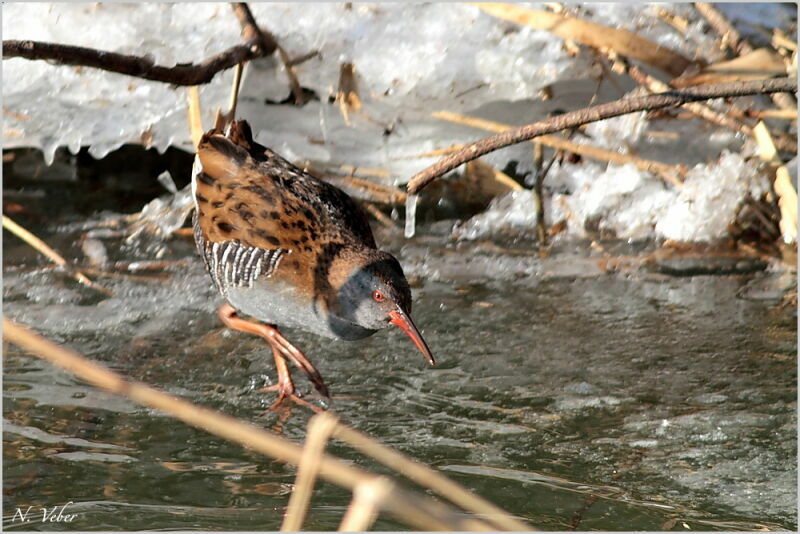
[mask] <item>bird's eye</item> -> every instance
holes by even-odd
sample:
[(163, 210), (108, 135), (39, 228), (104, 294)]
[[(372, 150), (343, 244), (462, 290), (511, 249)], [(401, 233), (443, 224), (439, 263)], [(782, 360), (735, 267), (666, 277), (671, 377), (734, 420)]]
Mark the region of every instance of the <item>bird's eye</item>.
[(385, 298), (383, 293), (377, 290), (372, 293), (372, 295), (373, 299), (378, 302), (382, 302)]

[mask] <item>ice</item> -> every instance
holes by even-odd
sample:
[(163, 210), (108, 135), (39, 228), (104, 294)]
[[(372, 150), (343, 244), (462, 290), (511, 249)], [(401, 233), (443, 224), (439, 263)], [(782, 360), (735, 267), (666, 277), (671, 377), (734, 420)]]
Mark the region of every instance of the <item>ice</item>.
[(415, 194), (408, 194), (406, 198), (406, 207), (404, 235), (407, 238), (414, 237), (416, 228), (415, 227), (417, 205), (419, 196)]
[(758, 198), (771, 187), (765, 175), (758, 172), (758, 164), (754, 162), (747, 162), (738, 154), (731, 153), (726, 151), (714, 165), (696, 165), (688, 174), (684, 184), (657, 223), (655, 229), (658, 235), (671, 239), (687, 241), (709, 241), (727, 236), (727, 227), (734, 219), (737, 208), (748, 191), (754, 198)]
[(576, 142), (598, 146), (623, 153), (628, 153), (629, 146), (634, 145), (639, 141), (643, 132), (647, 126), (646, 112), (629, 114), (589, 124), (586, 128), (587, 137), (577, 137)]
[[(688, 242), (710, 242), (727, 236), (727, 225), (733, 221), (739, 204), (748, 193), (757, 199), (771, 187), (758, 162), (744, 159), (740, 154), (724, 151), (719, 160), (711, 164), (698, 164), (689, 171), (682, 187), (678, 188), (629, 164), (623, 166), (609, 165), (604, 171), (599, 164), (555, 164), (547, 181), (551, 187), (565, 192), (556, 192), (545, 206), (545, 220), (548, 225), (566, 219), (570, 235), (585, 237), (598, 230), (620, 238), (639, 239), (654, 236)], [(495, 199), (486, 211), (472, 218), (457, 231), (458, 237), (472, 239), (511, 229), (523, 233), (535, 228), (536, 221), (531, 191), (523, 190)]]
[[(156, 237), (165, 238), (169, 236), (176, 230), (181, 227), (194, 207), (190, 184), (180, 191), (175, 190), (174, 194), (162, 196), (151, 201), (142, 209), (137, 220), (133, 224), (128, 239), (129, 243), (133, 241), (144, 231)], [(171, 189), (175, 189), (174, 182)]]
[(465, 239), (476, 239), (494, 233), (509, 230), (530, 230), (536, 227), (537, 216), (535, 205), (535, 196), (532, 190), (520, 190), (510, 192), (494, 199), (490, 204), (486, 211), (473, 217), (463, 225), (455, 229), (454, 233), (459, 237)]

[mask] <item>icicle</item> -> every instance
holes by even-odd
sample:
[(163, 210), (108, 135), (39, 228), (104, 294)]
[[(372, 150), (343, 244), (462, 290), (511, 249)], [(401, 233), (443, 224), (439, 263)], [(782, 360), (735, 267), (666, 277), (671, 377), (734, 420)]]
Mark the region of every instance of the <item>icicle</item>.
[(406, 208), (405, 230), (403, 235), (407, 238), (412, 238), (415, 234), (415, 223), (418, 195), (414, 194), (408, 194), (407, 196), (405, 210)]

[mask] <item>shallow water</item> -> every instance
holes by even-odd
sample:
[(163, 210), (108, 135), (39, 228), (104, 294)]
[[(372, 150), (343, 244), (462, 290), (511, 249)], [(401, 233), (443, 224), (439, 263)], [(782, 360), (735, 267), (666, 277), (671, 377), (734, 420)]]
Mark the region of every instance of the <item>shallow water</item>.
[[(774, 269), (750, 275), (671, 277), (637, 266), (648, 247), (608, 244), (606, 253), (582, 244), (564, 244), (545, 259), (523, 245), (455, 244), (427, 233), (405, 242), (399, 231), (381, 236), (404, 265), (414, 288), (414, 314), (440, 364), (431, 369), (401, 332), (381, 332), (362, 342), (337, 342), (294, 331), (286, 333), (320, 369), (333, 393), (336, 413), (349, 424), (433, 467), (538, 528), (591, 530), (796, 529), (796, 312), (781, 300), (795, 286), (794, 274)], [(11, 346), (4, 359), (4, 527), (22, 528), (14, 511), (33, 506), (27, 530), (155, 529), (278, 530), (294, 481), (294, 470), (127, 401), (100, 392)], [(213, 311), (220, 302), (189, 241), (173, 238), (163, 251), (165, 260), (180, 261), (163, 281), (100, 278), (117, 296), (108, 299), (47, 268), (12, 236), (4, 240), (4, 313), (124, 374), (193, 401), (280, 431), (293, 440), (302, 441), (310, 413), (298, 407), (284, 424), (266, 410), (273, 398), (255, 391), (276, 378), (270, 352), (257, 338), (223, 329)], [(351, 498), (348, 492), (322, 483), (314, 497), (305, 530), (335, 530)], [(77, 256), (76, 233), (58, 236), (46, 225), (38, 229), (54, 245)], [(68, 503), (73, 522), (43, 523), (40, 508)], [(333, 442), (329, 451), (370, 470), (387, 471), (344, 446)], [(626, 257), (631, 268), (606, 273), (603, 256)], [(110, 257), (132, 259), (143, 253), (107, 242)], [(380, 517), (376, 529), (405, 528), (390, 518)], [(297, 373), (298, 387), (310, 394), (310, 385)]]

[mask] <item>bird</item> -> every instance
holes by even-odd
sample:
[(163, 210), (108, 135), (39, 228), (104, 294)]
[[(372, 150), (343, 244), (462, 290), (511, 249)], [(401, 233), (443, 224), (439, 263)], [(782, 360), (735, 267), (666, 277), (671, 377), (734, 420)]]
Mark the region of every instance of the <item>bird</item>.
[(334, 339), (351, 341), (365, 338), (391, 325), (399, 327), (411, 340), (431, 366), (437, 363), (411, 316), (412, 301), (410, 288), (398, 259), (377, 247), (367, 216), (357, 203), (342, 190), (301, 170), (270, 149), (254, 141), (251, 128), (245, 120), (220, 121), (200, 138), (192, 170), (192, 193), (194, 201), (193, 230), (196, 247), (216, 288), (225, 300), (217, 314), (227, 327), (263, 337), (272, 349), (278, 377), (276, 384), (262, 390), (277, 390), (277, 398), (269, 408), (274, 410), (287, 400), (323, 411), (301, 398), (292, 380), (288, 362), (299, 368), (322, 396), (330, 400), (330, 392), (322, 377), (307, 357), (278, 330), (283, 327), (296, 328)]

